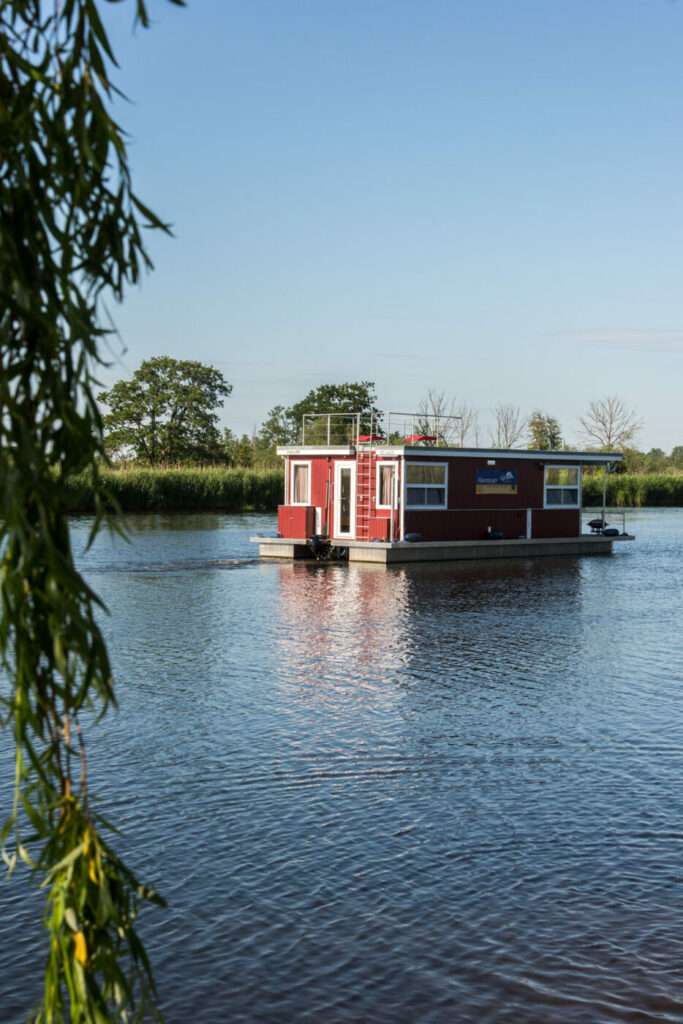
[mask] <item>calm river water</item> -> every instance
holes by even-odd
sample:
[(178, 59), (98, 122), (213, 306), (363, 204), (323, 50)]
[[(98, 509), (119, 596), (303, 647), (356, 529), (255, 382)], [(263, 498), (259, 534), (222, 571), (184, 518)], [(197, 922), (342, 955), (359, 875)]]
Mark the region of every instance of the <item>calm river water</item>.
[[(120, 711), (88, 733), (92, 787), (126, 838), (116, 846), (146, 880), (158, 884), (170, 907), (145, 911), (142, 922), (169, 1024), (391, 1022), (504, 1022), (527, 1024), (675, 1021), (683, 1020), (683, 510), (641, 510), (626, 521), (638, 541), (616, 547), (613, 557), (567, 558), (389, 568), (259, 561), (247, 538), (274, 529), (273, 517), (220, 515), (131, 517), (131, 544), (105, 536), (80, 561), (112, 612), (105, 625), (117, 673)], [(41, 959), (35, 906), (25, 895), (25, 875), (0, 884), (0, 1022), (19, 1022), (39, 995)], [(8, 739), (0, 734), (3, 811), (10, 795)], [(74, 521), (77, 550), (83, 550), (88, 521)]]

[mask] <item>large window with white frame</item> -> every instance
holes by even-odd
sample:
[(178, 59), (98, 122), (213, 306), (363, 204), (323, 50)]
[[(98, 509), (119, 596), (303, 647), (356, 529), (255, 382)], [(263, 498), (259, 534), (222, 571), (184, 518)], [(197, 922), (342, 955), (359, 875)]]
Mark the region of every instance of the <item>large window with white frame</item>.
[(445, 509), (447, 505), (447, 496), (448, 468), (446, 463), (437, 464), (429, 463), (406, 463), (405, 470), (405, 508), (414, 508)]
[[(383, 509), (390, 509), (392, 505), (392, 488), (395, 488), (397, 479), (397, 462), (381, 461), (377, 462), (376, 477), (376, 508)], [(394, 489), (393, 500), (394, 507), (398, 506), (398, 491)]]
[(311, 483), (311, 462), (291, 462), (291, 482), (289, 503), (292, 505), (310, 505)]
[(581, 503), (581, 469), (577, 466), (545, 466), (545, 493), (544, 504), (546, 508), (557, 507), (568, 507), (579, 508)]

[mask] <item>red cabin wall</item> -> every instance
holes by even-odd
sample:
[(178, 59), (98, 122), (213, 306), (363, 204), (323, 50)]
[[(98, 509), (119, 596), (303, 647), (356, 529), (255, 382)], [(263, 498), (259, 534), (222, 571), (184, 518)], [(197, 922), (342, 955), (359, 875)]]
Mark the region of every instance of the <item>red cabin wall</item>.
[[(286, 471), (288, 475), (288, 493), (291, 497), (292, 489), (292, 463), (310, 463), (310, 505), (315, 509), (320, 509), (320, 528), (323, 532), (327, 526), (328, 534), (332, 537), (334, 516), (334, 467), (336, 462), (355, 462), (355, 456), (302, 455), (288, 457), (286, 465)], [(329, 523), (327, 518), (326, 509), (327, 483), (329, 479), (330, 484), (329, 499)], [(304, 506), (285, 506), (295, 508)], [(314, 528), (311, 532), (315, 532), (315, 517)], [(289, 536), (281, 530), (284, 536)]]

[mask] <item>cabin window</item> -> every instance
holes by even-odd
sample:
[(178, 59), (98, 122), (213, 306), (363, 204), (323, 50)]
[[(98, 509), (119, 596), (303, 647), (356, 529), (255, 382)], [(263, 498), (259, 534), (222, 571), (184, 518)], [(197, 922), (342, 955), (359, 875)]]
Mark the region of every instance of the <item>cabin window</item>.
[[(397, 469), (397, 463), (379, 462), (377, 466), (376, 495), (376, 508), (391, 508), (392, 500), (392, 482), (396, 479)], [(394, 493), (394, 505), (398, 505), (398, 493)]]
[(406, 463), (406, 499), (405, 504), (407, 508), (447, 508), (447, 468), (446, 464)]
[(580, 467), (550, 466), (545, 466), (545, 507), (580, 507), (581, 489)]
[(310, 505), (310, 463), (298, 462), (292, 463), (292, 479), (291, 504)]

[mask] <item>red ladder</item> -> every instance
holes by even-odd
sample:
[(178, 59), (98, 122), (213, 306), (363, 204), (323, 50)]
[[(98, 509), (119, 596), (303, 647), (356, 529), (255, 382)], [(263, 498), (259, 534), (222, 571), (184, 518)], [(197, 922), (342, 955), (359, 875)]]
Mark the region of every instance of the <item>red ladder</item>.
[(370, 540), (370, 519), (374, 514), (376, 454), (371, 441), (369, 444), (357, 444), (357, 483), (356, 506), (356, 540)]

